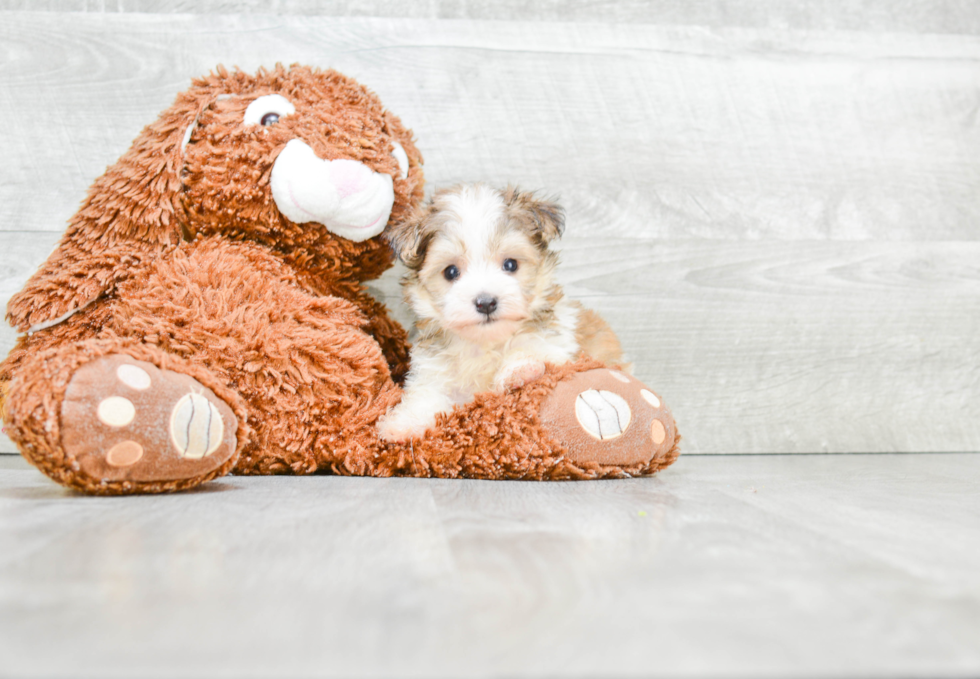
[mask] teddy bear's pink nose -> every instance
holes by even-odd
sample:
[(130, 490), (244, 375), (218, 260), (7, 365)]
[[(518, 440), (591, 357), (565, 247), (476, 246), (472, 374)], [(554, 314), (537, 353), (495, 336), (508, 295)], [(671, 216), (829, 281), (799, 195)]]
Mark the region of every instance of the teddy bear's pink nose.
[(334, 187), (342, 199), (362, 191), (370, 186), (373, 173), (369, 168), (357, 161), (340, 159), (327, 164), (326, 178)]

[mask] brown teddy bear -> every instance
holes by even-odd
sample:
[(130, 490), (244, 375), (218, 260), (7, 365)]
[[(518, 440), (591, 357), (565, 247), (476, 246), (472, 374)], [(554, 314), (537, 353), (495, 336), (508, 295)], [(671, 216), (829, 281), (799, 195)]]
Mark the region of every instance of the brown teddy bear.
[[(639, 382), (585, 357), (572, 365), (551, 366), (543, 378), (509, 393), (487, 393), (443, 416), (423, 438), (405, 443), (384, 443), (374, 424), (401, 397), (398, 383), (409, 367), (406, 333), (361, 286), (391, 266), (392, 255), (383, 237), (386, 225), (400, 222), (422, 201), (422, 160), (409, 132), (363, 85), (334, 71), (282, 66), (253, 75), (221, 69), (197, 81), (139, 135), (129, 151), (95, 182), (56, 250), (8, 305), (8, 321), (24, 333), (0, 368), (9, 434), (26, 458), (54, 480), (87, 493), (112, 494), (171, 491), (191, 487), (226, 473), (255, 474), (332, 472), (337, 474), (546, 479), (594, 478), (652, 473), (676, 460), (679, 437), (669, 411)], [(580, 394), (591, 389), (616, 393), (630, 405), (629, 427), (600, 437), (575, 415)]]

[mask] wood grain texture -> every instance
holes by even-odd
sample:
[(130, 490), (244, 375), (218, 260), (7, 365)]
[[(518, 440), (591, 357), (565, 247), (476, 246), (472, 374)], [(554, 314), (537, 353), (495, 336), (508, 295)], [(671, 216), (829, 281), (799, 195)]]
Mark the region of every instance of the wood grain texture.
[(815, 456), (685, 457), (654, 478), (588, 483), (537, 483), (319, 477), (226, 477), (187, 494), (137, 498), (91, 498), (62, 489), (15, 457), (0, 462), (0, 668), (11, 677), (703, 677), (976, 676), (980, 671), (980, 495), (976, 491), (979, 455)]
[(783, 0), (553, 0), (341, 0), (0, 0), (0, 10), (114, 13), (211, 14), (263, 13), (280, 15), (381, 17), (531, 21), (629, 23), (819, 30), (928, 33), (980, 33), (980, 10), (975, 3), (958, 0), (808, 0), (802, 3)]
[(0, 74), (7, 157), (0, 183), (0, 229), (58, 230), (76, 207), (86, 187), (193, 77), (223, 62), (249, 69), (283, 60), (335, 67), (368, 83), (416, 132), (433, 186), (473, 179), (518, 183), (560, 193), (573, 213), (589, 215), (598, 235), (699, 238), (974, 240), (980, 220), (980, 128), (979, 124), (980, 38), (965, 36), (839, 34), (622, 25), (254, 16), (6, 13), (0, 36), (4, 46)]
[[(978, 326), (977, 248), (980, 237), (980, 38), (969, 35), (816, 32), (786, 29), (511, 21), (457, 21), (252, 15), (243, 3), (238, 14), (146, 15), (121, 2), (122, 13), (96, 13), (0, 12), (0, 140), (6, 153), (0, 174), (0, 293), (4, 302), (48, 254), (92, 181), (190, 80), (221, 62), (246, 68), (291, 61), (338, 68), (370, 85), (417, 134), (431, 188), (466, 180), (513, 182), (560, 196), (570, 215), (563, 278), (571, 294), (604, 313), (625, 341), (640, 377), (662, 392), (680, 421), (688, 453), (815, 452), (978, 450)], [(401, 305), (394, 271), (375, 287), (391, 306)], [(14, 333), (0, 330), (0, 351), (12, 345)]]

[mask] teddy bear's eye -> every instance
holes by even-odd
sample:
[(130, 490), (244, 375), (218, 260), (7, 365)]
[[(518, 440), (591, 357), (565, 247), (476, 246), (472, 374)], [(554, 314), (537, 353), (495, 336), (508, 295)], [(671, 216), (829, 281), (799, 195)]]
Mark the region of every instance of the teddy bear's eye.
[(451, 282), (456, 280), (460, 276), (460, 271), (456, 265), (450, 265), (444, 269), (443, 274), (446, 280)]
[(518, 269), (518, 264), (517, 260), (510, 258), (504, 260), (502, 267), (505, 272), (512, 273), (516, 272)]
[(409, 163), (407, 155), (402, 145), (396, 141), (394, 141), (392, 155), (397, 160), (399, 167), (399, 178), (404, 179), (407, 177), (409, 169)]
[(270, 126), (276, 123), (282, 118), (295, 113), (295, 107), (289, 100), (279, 94), (272, 94), (259, 97), (252, 101), (246, 109), (243, 119), (243, 124), (247, 126), (252, 125)]

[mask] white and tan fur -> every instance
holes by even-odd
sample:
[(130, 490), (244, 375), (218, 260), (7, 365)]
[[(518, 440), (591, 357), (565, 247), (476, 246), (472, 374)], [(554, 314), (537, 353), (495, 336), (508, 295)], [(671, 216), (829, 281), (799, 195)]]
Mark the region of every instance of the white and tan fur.
[(418, 316), (417, 336), (402, 400), (381, 419), (378, 430), (385, 440), (406, 440), (420, 435), (434, 423), (436, 415), (468, 401), (479, 391), (513, 389), (544, 374), (546, 363), (561, 364), (577, 358), (582, 351), (608, 363), (622, 366), (622, 351), (616, 335), (598, 315), (565, 298), (554, 276), (559, 257), (547, 245), (563, 233), (564, 219), (562, 207), (511, 187), (502, 191), (483, 184), (466, 184), (438, 192), (414, 218), (395, 228), (389, 235), (392, 246), (410, 271), (403, 280), (406, 301)]

